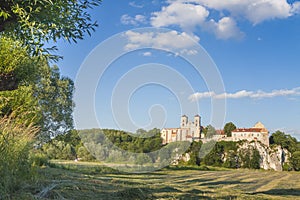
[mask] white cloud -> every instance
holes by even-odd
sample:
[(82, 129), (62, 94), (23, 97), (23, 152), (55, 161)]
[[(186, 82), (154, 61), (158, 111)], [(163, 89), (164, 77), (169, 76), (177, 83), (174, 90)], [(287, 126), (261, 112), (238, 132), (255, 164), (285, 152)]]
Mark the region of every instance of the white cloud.
[(197, 4), (192, 3), (180, 2), (174, 1), (176, 2), (172, 2), (167, 6), (162, 8), (161, 11), (152, 13), (151, 21), (151, 25), (158, 27), (174, 26), (178, 26), (185, 31), (191, 33), (197, 26), (215, 34), (217, 38), (222, 39), (236, 38), (240, 38), (244, 35), (238, 28), (234, 19), (230, 17), (223, 17), (217, 22), (213, 19), (208, 20), (209, 12), (204, 6)]
[(145, 52), (141, 55), (148, 57), (152, 56), (152, 53), (150, 52)]
[(180, 33), (176, 31), (162, 32), (147, 32), (141, 33), (133, 31), (128, 31), (123, 35), (128, 39), (128, 43), (125, 47), (126, 50), (136, 49), (141, 47), (154, 48), (170, 51), (176, 54), (197, 54), (197, 51), (195, 49), (195, 43), (199, 42), (200, 39), (196, 36), (189, 36), (186, 32)]
[(242, 90), (235, 93), (230, 93), (216, 94), (213, 92), (209, 92), (195, 93), (189, 96), (189, 100), (194, 101), (196, 101), (200, 99), (207, 98), (223, 99), (225, 98), (229, 99), (248, 98), (258, 99), (265, 98), (272, 98), (282, 96), (296, 96), (300, 95), (300, 87), (298, 87), (293, 89), (287, 90), (289, 89), (274, 90), (270, 92), (265, 92), (260, 90), (255, 92), (254, 91), (250, 91)]
[(136, 26), (140, 24), (145, 24), (147, 21), (145, 16), (141, 15), (135, 15), (135, 17), (132, 17), (126, 14), (122, 15), (120, 20), (122, 24), (128, 25), (132, 25)]
[(229, 11), (231, 16), (239, 16), (245, 18), (254, 24), (257, 24), (267, 20), (278, 18), (286, 18), (297, 13), (295, 8), (299, 6), (299, 1), (292, 4), (288, 3), (287, 0), (228, 0), (224, 1), (216, 0), (191, 0), (190, 2), (194, 2), (201, 5), (205, 6), (210, 9), (214, 9), (222, 12), (223, 10)]
[(240, 31), (234, 19), (230, 17), (223, 17), (217, 22), (215, 22), (212, 18), (209, 23), (210, 30), (214, 32), (217, 38), (221, 39), (238, 38), (242, 38), (244, 35), (244, 33)]
[[(245, 34), (238, 28), (238, 22), (244, 19), (248, 20), (254, 25), (258, 24), (267, 20), (278, 19), (284, 19), (296, 14), (300, 14), (300, 1), (290, 3), (286, 0), (226, 0), (222, 1), (218, 0), (167, 0), (167, 6), (162, 7), (160, 11), (153, 12), (150, 21), (152, 26), (156, 27), (179, 26), (184, 31), (190, 33), (194, 31), (197, 26), (205, 30), (214, 33), (218, 39), (242, 38)], [(210, 11), (215, 10), (220, 15), (210, 15)]]
[(209, 15), (209, 11), (207, 9), (200, 5), (181, 3), (176, 2), (164, 7), (163, 6), (161, 11), (152, 13), (151, 21), (151, 25), (155, 27), (161, 27), (165, 26), (176, 25), (180, 26), (183, 30), (188, 31), (190, 31), (196, 26), (203, 23)]
[(132, 1), (133, 2), (129, 2), (129, 4), (131, 7), (138, 8), (142, 8), (145, 6), (142, 4), (137, 4), (136, 2)]
[(206, 92), (198, 93), (200, 92), (196, 93), (195, 93), (189, 96), (189, 100), (193, 101), (193, 102), (198, 100), (201, 99), (206, 98), (210, 98), (215, 96), (215, 93), (213, 92)]
[(234, 99), (247, 97), (251, 97), (252, 94), (253, 96), (253, 92), (244, 90), (240, 90), (242, 91), (239, 91), (235, 93), (227, 93), (216, 95), (215, 94), (214, 98), (219, 99), (230, 98)]
[(296, 14), (300, 14), (300, 2), (295, 2), (294, 4), (293, 2), (292, 9), (292, 13)]

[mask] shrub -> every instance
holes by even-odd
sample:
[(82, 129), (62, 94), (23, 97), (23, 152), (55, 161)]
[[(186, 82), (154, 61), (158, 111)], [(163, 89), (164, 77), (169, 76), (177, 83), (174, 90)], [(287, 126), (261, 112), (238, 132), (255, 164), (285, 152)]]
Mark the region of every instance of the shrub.
[(25, 127), (16, 123), (15, 121), (9, 118), (2, 118), (0, 121), (0, 178), (0, 196), (5, 198), (9, 198), (9, 194), (15, 191), (20, 188), (24, 181), (28, 180), (32, 177), (33, 173), (32, 166), (29, 159), (29, 152), (32, 148), (33, 139), (38, 130), (34, 127), (29, 125), (30, 126)]
[(30, 153), (30, 162), (31, 162), (33, 166), (44, 166), (48, 165), (48, 159), (47, 155), (42, 152), (36, 151), (34, 151)]

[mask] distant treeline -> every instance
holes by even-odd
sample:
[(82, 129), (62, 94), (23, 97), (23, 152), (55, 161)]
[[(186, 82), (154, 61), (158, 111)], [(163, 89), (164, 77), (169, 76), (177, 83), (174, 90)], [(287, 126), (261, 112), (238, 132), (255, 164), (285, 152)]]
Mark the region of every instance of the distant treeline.
[[(50, 159), (76, 159), (88, 161), (97, 160), (111, 162), (128, 162), (128, 155), (123, 154), (140, 153), (149, 153), (158, 150), (162, 147), (162, 140), (160, 136), (160, 129), (154, 129), (147, 131), (140, 129), (135, 133), (129, 133), (124, 131), (107, 129), (92, 129), (88, 130), (83, 130), (79, 131), (73, 130), (67, 134), (58, 136), (42, 146), (42, 152)], [(132, 157), (130, 163), (136, 162), (136, 158)], [(145, 160), (149, 160), (151, 158), (142, 158)]]
[[(88, 130), (83, 130), (79, 131), (73, 130), (67, 134), (58, 136), (47, 143), (41, 149), (43, 154), (50, 159), (63, 159), (93, 161), (98, 160), (108, 162), (126, 163), (131, 164), (158, 163), (166, 165), (179, 158), (179, 164), (188, 165), (204, 165), (231, 168), (247, 168), (260, 169), (260, 156), (259, 151), (251, 146), (248, 149), (238, 150), (239, 145), (243, 142), (221, 141), (216, 143), (210, 151), (203, 156), (199, 154), (201, 147), (206, 148), (202, 142), (194, 142), (190, 144), (171, 143), (165, 146), (162, 145), (162, 141), (159, 129), (154, 129), (147, 131), (140, 129), (134, 134), (119, 130), (101, 129), (92, 129)], [(278, 131), (271, 135), (270, 140), (271, 149), (275, 145), (281, 145), (281, 147), (287, 149), (291, 154), (290, 164), (284, 167), (285, 170), (300, 170), (300, 143), (294, 138), (282, 132)], [(189, 159), (184, 158), (188, 155)]]

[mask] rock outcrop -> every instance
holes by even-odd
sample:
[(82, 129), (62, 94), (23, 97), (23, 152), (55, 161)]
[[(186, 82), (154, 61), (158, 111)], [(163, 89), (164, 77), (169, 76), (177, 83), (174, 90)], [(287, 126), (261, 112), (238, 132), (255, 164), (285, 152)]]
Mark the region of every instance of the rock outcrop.
[(285, 149), (284, 149), (279, 145), (274, 146), (270, 147), (263, 144), (259, 142), (249, 142), (245, 141), (242, 145), (239, 146), (238, 151), (249, 148), (250, 147), (256, 148), (259, 152), (261, 159), (260, 163), (260, 167), (263, 169), (269, 170), (282, 171), (283, 169), (283, 164), (289, 162), (290, 153)]

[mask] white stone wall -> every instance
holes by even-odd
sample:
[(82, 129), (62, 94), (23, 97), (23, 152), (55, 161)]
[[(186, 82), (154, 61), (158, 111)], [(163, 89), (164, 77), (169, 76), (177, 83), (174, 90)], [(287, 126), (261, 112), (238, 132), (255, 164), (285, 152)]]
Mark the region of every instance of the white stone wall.
[(238, 141), (242, 140), (253, 141), (259, 141), (268, 146), (269, 146), (269, 142), (268, 133), (260, 132), (248, 132), (244, 131), (246, 132), (232, 132), (232, 140), (230, 141)]

